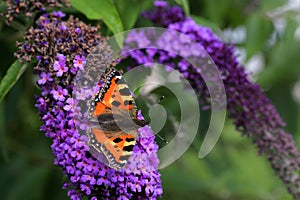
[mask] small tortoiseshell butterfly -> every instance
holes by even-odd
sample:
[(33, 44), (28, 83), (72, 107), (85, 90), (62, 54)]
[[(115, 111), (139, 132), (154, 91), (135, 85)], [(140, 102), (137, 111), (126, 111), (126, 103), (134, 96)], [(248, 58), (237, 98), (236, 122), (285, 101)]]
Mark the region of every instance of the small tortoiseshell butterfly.
[(136, 142), (136, 138), (138, 134), (137, 129), (144, 126), (149, 123), (145, 121), (137, 118), (137, 108), (132, 93), (121, 74), (115, 68), (109, 68), (106, 72), (103, 79), (104, 83), (92, 102), (89, 113), (91, 118), (96, 119), (99, 126), (91, 128), (91, 129), (88, 133), (89, 140), (88, 144), (97, 155), (97, 159), (103, 161), (103, 157), (99, 156), (102, 154), (106, 160), (106, 164), (115, 169), (120, 169), (126, 164), (133, 151), (133, 148)]

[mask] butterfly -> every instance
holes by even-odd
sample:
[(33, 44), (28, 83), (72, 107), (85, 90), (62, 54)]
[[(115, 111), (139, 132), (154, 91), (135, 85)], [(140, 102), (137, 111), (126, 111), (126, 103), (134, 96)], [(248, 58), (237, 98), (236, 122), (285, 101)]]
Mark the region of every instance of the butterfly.
[(143, 127), (149, 123), (144, 120), (138, 119), (137, 115), (138, 112), (133, 95), (122, 75), (114, 68), (107, 69), (103, 78), (103, 85), (96, 95), (91, 104), (89, 114), (91, 119), (94, 119), (100, 126), (92, 127), (88, 134), (90, 150), (92, 154), (99, 160), (111, 167), (118, 170), (124, 167), (132, 153), (138, 134), (138, 128)]

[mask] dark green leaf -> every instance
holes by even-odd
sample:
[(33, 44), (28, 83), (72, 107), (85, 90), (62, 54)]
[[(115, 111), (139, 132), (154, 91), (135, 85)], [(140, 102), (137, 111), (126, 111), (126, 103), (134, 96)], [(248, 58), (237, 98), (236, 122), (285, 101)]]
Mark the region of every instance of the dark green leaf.
[(283, 81), (286, 82), (291, 82), (296, 81), (300, 72), (299, 64), (300, 62), (300, 58), (299, 54), (300, 50), (300, 41), (293, 40), (295, 42), (282, 42), (278, 44), (270, 54), (271, 55), (269, 63), (266, 69), (261, 72), (258, 77), (257, 82), (264, 87), (270, 87), (275, 84)]
[(100, 0), (102, 1), (87, 0), (81, 1), (83, 0), (71, 0), (71, 5), (75, 8), (81, 12), (86, 15), (86, 17), (92, 20), (97, 20), (102, 19), (104, 22), (109, 28), (115, 34), (119, 33), (123, 31), (123, 25), (120, 17), (116, 7), (113, 1), (111, 0)]
[(191, 15), (192, 19), (195, 20), (195, 21), (197, 24), (205, 26), (210, 28), (215, 32), (220, 31), (220, 29), (217, 24), (214, 23), (202, 17), (194, 15)]
[(152, 2), (147, 0), (125, 0), (127, 1), (121, 0), (114, 0), (116, 6), (123, 24), (124, 28), (124, 30), (128, 30), (130, 29), (134, 26), (136, 21), (140, 15), (143, 10), (147, 10), (152, 4)]
[(6, 10), (6, 6), (4, 1), (1, 1), (0, 4), (0, 13), (4, 12)]
[(26, 69), (27, 65), (23, 65), (18, 61), (20, 60), (16, 60), (10, 67), (7, 71), (6, 75), (4, 77), (1, 81), (0, 86), (0, 103), (1, 103), (6, 94), (7, 94), (17, 81)]
[(218, 24), (224, 24), (224, 18), (229, 14), (227, 10), (231, 10), (230, 3), (233, 1), (227, 0), (221, 0), (223, 1), (215, 0), (208, 0), (206, 1), (205, 2), (205, 9), (208, 18)]
[(182, 6), (187, 17), (188, 16), (190, 15), (190, 11), (189, 2), (188, 0), (174, 0), (181, 6)]

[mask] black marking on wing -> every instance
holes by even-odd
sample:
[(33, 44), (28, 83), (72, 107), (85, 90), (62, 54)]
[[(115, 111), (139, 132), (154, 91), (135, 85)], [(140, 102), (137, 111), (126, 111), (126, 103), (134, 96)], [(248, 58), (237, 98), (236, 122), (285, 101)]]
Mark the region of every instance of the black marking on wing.
[(120, 94), (126, 96), (130, 96), (131, 94), (130, 90), (127, 88), (123, 88), (119, 90)]
[(131, 142), (135, 140), (134, 138), (126, 138), (126, 142)]
[(134, 145), (127, 145), (129, 146), (124, 146), (123, 149), (123, 151), (132, 152), (134, 147)]
[(111, 104), (116, 107), (117, 107), (122, 104), (118, 101), (113, 101)]
[(121, 79), (117, 79), (116, 82), (116, 83), (121, 84), (126, 84), (125, 80), (122, 78)]
[(125, 100), (124, 103), (125, 106), (130, 105), (134, 104), (133, 103), (133, 101), (131, 100)]
[(131, 155), (124, 155), (126, 156), (122, 156), (121, 155), (120, 160), (124, 161), (123, 160), (129, 161), (128, 160), (130, 156)]
[(124, 140), (120, 139), (122, 138), (117, 138), (113, 140), (114, 143), (118, 143)]
[(102, 114), (98, 116), (97, 117), (98, 120), (100, 124), (107, 122), (114, 121), (114, 117), (113, 117), (112, 113), (105, 113), (103, 114)]

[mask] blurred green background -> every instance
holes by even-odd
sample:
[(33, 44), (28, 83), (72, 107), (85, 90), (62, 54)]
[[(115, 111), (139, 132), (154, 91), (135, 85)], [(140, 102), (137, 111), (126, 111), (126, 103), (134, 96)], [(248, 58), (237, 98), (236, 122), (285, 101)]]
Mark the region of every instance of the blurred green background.
[[(184, 7), (186, 13), (195, 19), (197, 23), (210, 27), (226, 42), (236, 44), (238, 57), (245, 66), (251, 78), (265, 89), (267, 95), (277, 107), (287, 125), (285, 130), (292, 133), (298, 146), (300, 141), (299, 113), (300, 103), (300, 0), (294, 0), (287, 1), (280, 0), (178, 0), (169, 4), (178, 4)], [(250, 139), (240, 136), (233, 126), (231, 120), (227, 120), (220, 139), (214, 149), (208, 156), (201, 160), (197, 157), (203, 136), (200, 134), (188, 151), (178, 160), (170, 166), (161, 170), (164, 191), (162, 199), (248, 199), (275, 200), (292, 199), (282, 182), (276, 176), (265, 158), (258, 156), (257, 151)], [(51, 141), (44, 136), (39, 130), (41, 124), (34, 103), (33, 95), (39, 93), (31, 67), (28, 68), (0, 105), (0, 199), (4, 200), (27, 199), (68, 199), (65, 191), (61, 189), (64, 178), (59, 168), (53, 165), (53, 156), (50, 149)], [(151, 1), (126, 0), (100, 1), (111, 3), (109, 8), (100, 16), (96, 16), (83, 9), (78, 0), (72, 0), (72, 8), (64, 9), (67, 13), (72, 14), (87, 22), (100, 23), (103, 35), (112, 35), (117, 32), (135, 27), (148, 26), (149, 22), (139, 16), (141, 10), (153, 7)], [(31, 22), (20, 17), (8, 27), (1, 17), (0, 26), (0, 77), (4, 76), (8, 68), (14, 61), (15, 42), (21, 39)], [(204, 131), (209, 119), (209, 113), (202, 112), (199, 132)], [(87, 7), (92, 0), (81, 0)], [(104, 23), (90, 19), (102, 18)]]

